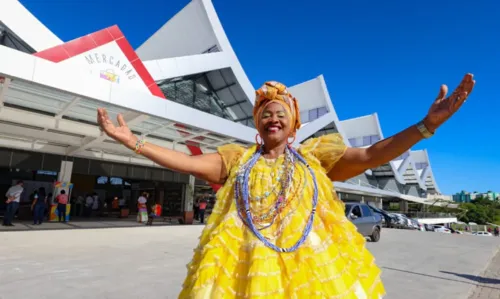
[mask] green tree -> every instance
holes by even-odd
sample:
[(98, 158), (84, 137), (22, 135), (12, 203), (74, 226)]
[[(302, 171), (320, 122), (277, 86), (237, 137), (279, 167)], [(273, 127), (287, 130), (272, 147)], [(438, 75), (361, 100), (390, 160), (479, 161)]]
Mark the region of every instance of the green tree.
[(459, 220), (465, 222), (474, 222), (479, 224), (494, 223), (500, 223), (500, 203), (497, 201), (493, 201), (488, 198), (479, 197), (468, 203), (464, 203), (460, 205), (460, 208), (467, 211), (459, 216)]

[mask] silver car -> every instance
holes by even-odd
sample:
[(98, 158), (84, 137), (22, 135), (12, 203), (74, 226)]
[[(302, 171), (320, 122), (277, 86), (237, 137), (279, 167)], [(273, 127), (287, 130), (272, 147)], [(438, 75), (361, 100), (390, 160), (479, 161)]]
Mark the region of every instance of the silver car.
[(357, 228), (359, 233), (366, 237), (370, 238), (372, 242), (378, 242), (380, 239), (382, 224), (382, 217), (377, 213), (373, 212), (367, 204), (356, 202), (346, 202), (345, 205), (345, 216), (355, 224)]

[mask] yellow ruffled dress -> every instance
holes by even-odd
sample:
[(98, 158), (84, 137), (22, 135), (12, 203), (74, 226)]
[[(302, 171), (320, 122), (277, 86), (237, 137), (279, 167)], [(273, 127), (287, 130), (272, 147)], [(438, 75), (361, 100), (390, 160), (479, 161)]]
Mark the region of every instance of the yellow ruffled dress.
[[(337, 197), (330, 180), (326, 175), (345, 152), (346, 147), (339, 134), (331, 134), (308, 140), (298, 150), (313, 169), (318, 183), (318, 203), (312, 229), (304, 244), (295, 251), (288, 253), (279, 253), (265, 246), (239, 218), (234, 197), (234, 184), (239, 166), (248, 160), (256, 150), (255, 146), (249, 149), (234, 145), (227, 145), (217, 148), (228, 170), (228, 179), (217, 195), (217, 202), (200, 238), (200, 242), (188, 267), (188, 274), (179, 298), (332, 298), (363, 299), (380, 298), (386, 293), (380, 278), (381, 272), (374, 262), (374, 258), (365, 247), (365, 239), (357, 232), (356, 228), (345, 216), (344, 205)], [(275, 223), (260, 233), (279, 247), (291, 247), (300, 239), (311, 211), (314, 187), (312, 177), (306, 168), (294, 170), (293, 183), (288, 194), (288, 204), (279, 215)], [(270, 191), (285, 159), (281, 156), (275, 160), (259, 159), (250, 173), (250, 195), (254, 197)], [(272, 194), (265, 199), (251, 201), (252, 211), (264, 210), (276, 201), (276, 196)]]

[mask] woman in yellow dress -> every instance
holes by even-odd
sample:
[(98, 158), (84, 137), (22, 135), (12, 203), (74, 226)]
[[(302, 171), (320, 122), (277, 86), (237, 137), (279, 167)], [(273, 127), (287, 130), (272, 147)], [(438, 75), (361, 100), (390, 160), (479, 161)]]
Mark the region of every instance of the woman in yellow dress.
[(257, 130), (256, 145), (248, 148), (230, 144), (219, 147), (217, 153), (191, 156), (148, 143), (135, 137), (127, 127), (122, 116), (118, 116), (118, 126), (114, 125), (103, 108), (98, 110), (98, 120), (102, 129), (110, 136), (136, 152), (170, 169), (191, 174), (210, 182), (224, 184), (217, 194), (217, 201), (191, 261), (180, 298), (350, 298), (355, 299), (382, 298), (385, 292), (374, 258), (365, 247), (365, 239), (357, 231), (355, 226), (345, 217), (343, 204), (337, 197), (331, 182), (345, 180), (398, 157), (423, 138), (430, 137), (439, 126), (458, 110), (472, 90), (475, 83), (471, 74), (467, 74), (454, 92), (448, 98), (446, 85), (442, 86), (438, 96), (424, 120), (389, 138), (383, 140), (367, 148), (347, 148), (339, 134), (331, 134), (308, 140), (297, 149), (291, 147), (296, 131), (301, 127), (298, 101), (289, 93), (284, 85), (277, 82), (267, 82), (257, 91), (253, 115)]

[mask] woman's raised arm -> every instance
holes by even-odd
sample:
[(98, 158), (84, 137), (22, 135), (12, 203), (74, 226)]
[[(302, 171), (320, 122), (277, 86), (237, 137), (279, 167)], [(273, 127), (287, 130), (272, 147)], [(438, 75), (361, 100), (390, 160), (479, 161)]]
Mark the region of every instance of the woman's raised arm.
[(334, 181), (343, 181), (362, 173), (367, 169), (373, 168), (386, 163), (399, 156), (408, 150), (414, 145), (425, 137), (430, 137), (425, 135), (431, 135), (458, 110), (466, 100), (472, 91), (475, 84), (472, 74), (466, 74), (460, 84), (449, 97), (447, 97), (448, 89), (446, 85), (441, 86), (438, 96), (431, 106), (425, 119), (415, 126), (412, 126), (401, 132), (393, 136), (380, 141), (366, 148), (348, 148), (343, 156), (335, 165), (328, 175)]
[(198, 178), (214, 183), (223, 183), (226, 178), (226, 172), (224, 164), (221, 157), (218, 153), (198, 155), (199, 156), (191, 156), (184, 153), (162, 147), (149, 143), (142, 143), (131, 131), (124, 120), (122, 115), (117, 116), (118, 126), (115, 126), (108, 116), (107, 111), (103, 108), (99, 108), (97, 114), (97, 119), (101, 128), (108, 136), (121, 143), (131, 150), (136, 151), (140, 148), (140, 154), (144, 156), (158, 164), (171, 170), (190, 174)]

